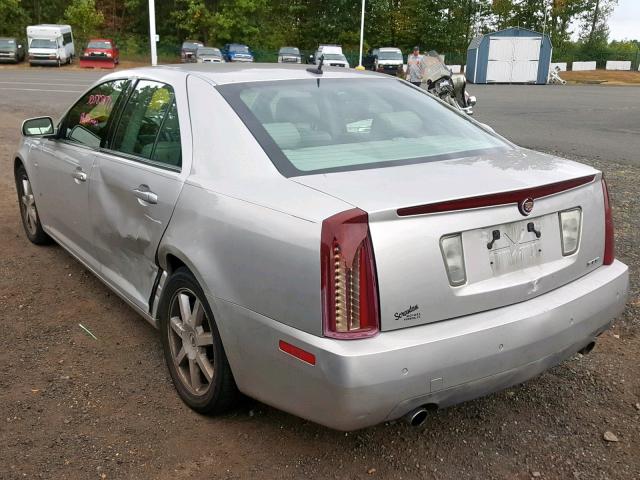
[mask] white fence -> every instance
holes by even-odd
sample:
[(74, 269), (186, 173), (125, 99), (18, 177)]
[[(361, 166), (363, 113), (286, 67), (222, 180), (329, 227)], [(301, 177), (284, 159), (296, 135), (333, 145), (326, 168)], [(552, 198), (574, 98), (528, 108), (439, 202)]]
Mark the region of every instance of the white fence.
[(572, 65), (572, 70), (575, 71), (587, 71), (596, 70), (596, 64), (595, 60), (590, 62), (573, 62)]
[(550, 69), (551, 71), (555, 70), (556, 66), (560, 68), (560, 71), (567, 71), (567, 63), (565, 62), (552, 62), (550, 65)]
[(607, 61), (606, 64), (606, 70), (617, 70), (630, 71), (631, 69), (631, 61)]

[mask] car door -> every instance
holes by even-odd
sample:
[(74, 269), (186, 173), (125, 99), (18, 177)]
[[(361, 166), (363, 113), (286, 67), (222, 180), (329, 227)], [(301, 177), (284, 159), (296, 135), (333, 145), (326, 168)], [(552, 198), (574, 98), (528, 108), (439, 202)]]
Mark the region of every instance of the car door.
[(95, 154), (106, 137), (111, 117), (111, 113), (120, 96), (128, 84), (128, 80), (115, 80), (98, 85), (85, 94), (67, 113), (60, 123), (57, 137), (52, 139), (43, 139), (39, 145), (40, 152), (35, 152), (34, 165), (38, 179), (38, 202), (44, 225), (58, 241), (91, 266), (96, 266), (93, 248), (93, 236), (90, 221), (89, 195), (91, 171), (95, 160)]
[[(182, 163), (181, 123), (178, 112), (179, 108), (174, 90), (170, 85), (150, 80), (139, 80), (132, 90), (107, 146), (97, 156), (92, 175), (91, 206), (95, 245), (100, 263), (102, 276), (138, 307), (147, 310), (149, 299), (157, 275), (156, 250), (172, 214), (183, 184)], [(189, 125), (186, 118), (182, 124)]]

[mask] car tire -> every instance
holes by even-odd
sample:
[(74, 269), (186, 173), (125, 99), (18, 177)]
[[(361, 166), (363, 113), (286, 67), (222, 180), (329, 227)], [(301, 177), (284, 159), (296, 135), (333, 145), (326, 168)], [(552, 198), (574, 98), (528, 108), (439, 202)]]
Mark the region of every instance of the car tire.
[(239, 395), (212, 312), (203, 291), (192, 273), (183, 267), (176, 270), (167, 281), (159, 306), (159, 316), (160, 330), (165, 360), (175, 387), (184, 403), (197, 412), (205, 414), (218, 414), (228, 410), (236, 403)]
[(15, 170), (15, 179), (20, 211), (23, 227), (28, 239), (33, 243), (37, 245), (45, 245), (53, 243), (51, 237), (43, 230), (37, 210), (35, 202), (35, 196), (32, 191), (30, 182), (26, 170), (22, 164)]

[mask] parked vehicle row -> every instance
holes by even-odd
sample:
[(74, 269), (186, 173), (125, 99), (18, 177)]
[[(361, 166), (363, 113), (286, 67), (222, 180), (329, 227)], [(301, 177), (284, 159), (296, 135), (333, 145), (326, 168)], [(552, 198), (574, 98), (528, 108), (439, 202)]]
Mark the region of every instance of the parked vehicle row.
[(205, 69), (189, 67), (128, 69), (99, 79), (55, 124), (49, 116), (24, 121), (14, 167), (19, 209), (27, 239), (36, 244), (56, 241), (157, 328), (170, 375), (182, 400), (199, 413), (218, 413), (235, 406), (239, 391), (268, 404), (335, 429), (352, 430), (404, 417), (412, 426), (424, 422), (428, 409), (442, 408), (525, 381), (579, 352), (586, 353), (623, 310), (628, 290), (628, 267), (615, 259), (613, 222), (607, 187), (601, 172), (590, 166), (521, 148), (419, 88), (394, 78), (346, 69), (316, 69), (282, 64), (266, 69), (244, 63)]

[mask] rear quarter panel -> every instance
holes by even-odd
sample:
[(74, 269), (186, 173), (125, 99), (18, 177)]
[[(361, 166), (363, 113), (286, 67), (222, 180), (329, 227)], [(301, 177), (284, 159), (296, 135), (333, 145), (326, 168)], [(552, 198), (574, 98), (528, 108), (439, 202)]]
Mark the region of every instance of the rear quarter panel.
[[(320, 285), (320, 232), (323, 219), (352, 206), (340, 200), (289, 180), (280, 175), (257, 142), (231, 108), (210, 83), (197, 77), (190, 77), (188, 81), (190, 113), (192, 126), (194, 163), (160, 247), (158, 256), (161, 266), (166, 269), (166, 256), (173, 253), (190, 267), (210, 297), (232, 303), (312, 334), (320, 335), (322, 331)], [(224, 330), (233, 327), (234, 318), (217, 318)]]

